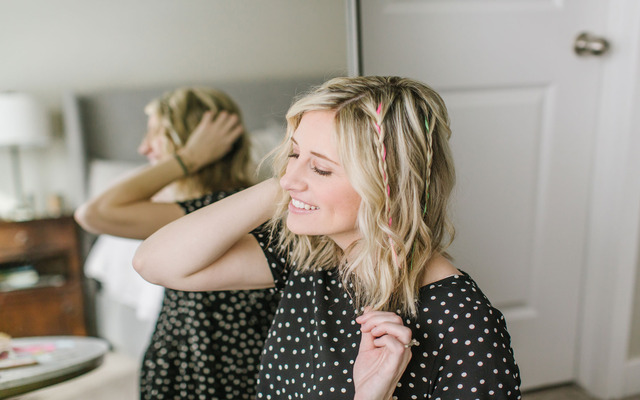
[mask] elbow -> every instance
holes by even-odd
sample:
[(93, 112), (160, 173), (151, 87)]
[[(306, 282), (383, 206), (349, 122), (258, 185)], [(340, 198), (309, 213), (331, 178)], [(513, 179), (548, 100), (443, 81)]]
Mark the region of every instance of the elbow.
[(108, 219), (109, 211), (103, 210), (101, 204), (90, 201), (83, 204), (76, 209), (74, 213), (74, 218), (78, 225), (88, 232), (98, 235), (101, 234), (110, 234), (107, 223)]
[(133, 257), (132, 261), (132, 265), (135, 271), (142, 277), (146, 280), (152, 283), (156, 283), (151, 281), (149, 278), (149, 272), (148, 263), (143, 251), (141, 251), (142, 244), (136, 251)]
[(144, 241), (136, 251), (132, 260), (132, 265), (135, 271), (144, 279), (149, 282), (153, 284), (159, 285), (163, 285), (163, 282), (160, 276), (156, 276), (158, 275), (153, 272), (158, 269), (152, 267), (153, 261), (147, 255), (144, 249)]
[(85, 230), (91, 233), (98, 234), (94, 228), (94, 222), (93, 222), (95, 218), (93, 209), (86, 202), (76, 209), (74, 213), (74, 218), (77, 223)]

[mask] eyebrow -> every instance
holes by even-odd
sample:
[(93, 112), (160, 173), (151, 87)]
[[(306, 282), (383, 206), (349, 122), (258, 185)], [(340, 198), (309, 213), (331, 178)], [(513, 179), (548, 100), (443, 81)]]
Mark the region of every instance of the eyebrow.
[[(315, 156), (321, 158), (338, 166), (341, 165), (326, 156), (322, 154), (317, 152), (311, 151), (310, 153)], [(292, 137), (291, 136), (291, 140), (294, 144), (299, 146), (298, 142)]]

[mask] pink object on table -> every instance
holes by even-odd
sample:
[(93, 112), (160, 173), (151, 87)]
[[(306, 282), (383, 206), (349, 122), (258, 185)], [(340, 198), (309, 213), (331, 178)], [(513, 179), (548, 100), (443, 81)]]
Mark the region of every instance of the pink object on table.
[(20, 347), (13, 347), (13, 351), (17, 354), (29, 354), (34, 355), (51, 352), (57, 349), (55, 343), (43, 343), (45, 344), (32, 345)]

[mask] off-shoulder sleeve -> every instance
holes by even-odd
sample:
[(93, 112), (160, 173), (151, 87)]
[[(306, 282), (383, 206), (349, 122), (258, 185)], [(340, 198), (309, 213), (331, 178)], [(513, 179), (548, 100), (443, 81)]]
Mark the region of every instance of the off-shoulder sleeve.
[(481, 305), (477, 308), (461, 314), (449, 326), (439, 349), (441, 362), (437, 372), (432, 398), (484, 399), (521, 399), (519, 369), (515, 361), (503, 315), (496, 309)]
[(421, 289), (418, 314), (415, 319), (407, 319), (405, 323), (412, 328), (414, 338), (418, 340), (419, 345), (412, 348), (412, 358), (394, 394), (399, 399), (480, 399), (516, 400), (521, 398), (520, 387), (520, 373), (512, 350), (505, 320), (501, 312), (492, 305), (469, 276), (465, 274), (451, 277)]
[(251, 232), (258, 242), (268, 262), (274, 281), (276, 289), (279, 291), (283, 290), (287, 282), (290, 270), (287, 263), (287, 254), (286, 250), (278, 246), (278, 236), (279, 232), (270, 232), (267, 222)]

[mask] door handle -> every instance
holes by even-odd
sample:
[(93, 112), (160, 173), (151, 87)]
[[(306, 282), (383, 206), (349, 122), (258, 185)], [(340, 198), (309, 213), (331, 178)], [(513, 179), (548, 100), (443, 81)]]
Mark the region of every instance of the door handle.
[(577, 55), (582, 56), (587, 56), (591, 55), (596, 56), (600, 56), (604, 54), (609, 50), (610, 46), (609, 42), (604, 38), (595, 36), (591, 34), (586, 32), (582, 32), (576, 37), (574, 44), (574, 50)]

